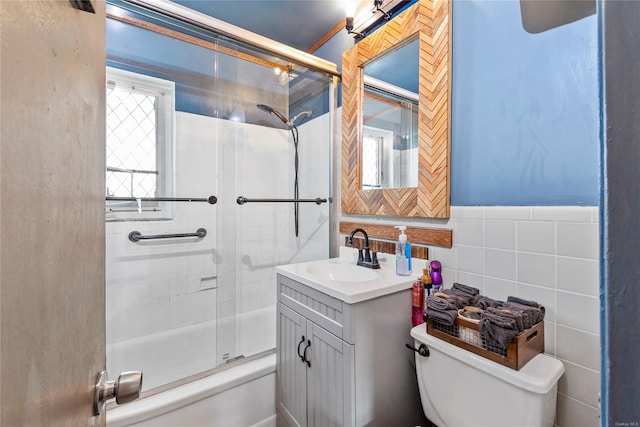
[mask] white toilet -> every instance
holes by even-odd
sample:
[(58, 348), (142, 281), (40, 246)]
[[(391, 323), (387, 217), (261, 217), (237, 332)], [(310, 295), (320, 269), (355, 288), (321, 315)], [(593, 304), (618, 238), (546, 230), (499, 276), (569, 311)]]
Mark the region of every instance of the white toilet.
[(422, 324), (411, 329), (411, 335), (414, 339), (416, 348), (423, 344), (430, 350), (427, 358), (416, 353), (417, 378), (423, 409), (427, 418), (439, 427), (524, 426), (553, 426), (556, 409), (557, 382), (564, 372), (564, 367), (561, 361), (541, 353), (536, 356), (518, 371), (509, 368), (427, 334), (426, 326)]

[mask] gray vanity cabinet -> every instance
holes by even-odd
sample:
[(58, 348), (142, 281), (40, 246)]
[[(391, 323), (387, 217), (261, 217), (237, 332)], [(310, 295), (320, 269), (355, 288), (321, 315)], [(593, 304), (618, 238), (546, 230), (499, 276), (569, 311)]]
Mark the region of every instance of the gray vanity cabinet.
[(278, 425), (303, 426), (349, 426), (345, 401), (352, 386), (349, 381), (353, 346), (341, 340), (289, 308), (279, 303), (278, 310), (278, 346), (279, 350), (277, 365), (277, 398), (278, 416), (284, 418), (285, 422), (278, 421)]
[(358, 426), (418, 425), (424, 422), (415, 376), (413, 353), (403, 345), (410, 342), (410, 289), (354, 304), (349, 304), (278, 273), (276, 394), (277, 426), (319, 427)]

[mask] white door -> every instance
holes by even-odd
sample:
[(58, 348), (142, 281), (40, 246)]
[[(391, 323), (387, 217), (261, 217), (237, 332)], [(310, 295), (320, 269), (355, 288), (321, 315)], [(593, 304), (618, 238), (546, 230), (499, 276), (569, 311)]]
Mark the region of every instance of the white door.
[(84, 0), (0, 0), (1, 30), (1, 84), (0, 217), (1, 227), (0, 268), (1, 366), (0, 397), (2, 426), (71, 426), (104, 425), (103, 417), (93, 416), (93, 384), (99, 371), (105, 368), (104, 232), (105, 6), (104, 0), (91, 0), (95, 14), (75, 9), (71, 3)]

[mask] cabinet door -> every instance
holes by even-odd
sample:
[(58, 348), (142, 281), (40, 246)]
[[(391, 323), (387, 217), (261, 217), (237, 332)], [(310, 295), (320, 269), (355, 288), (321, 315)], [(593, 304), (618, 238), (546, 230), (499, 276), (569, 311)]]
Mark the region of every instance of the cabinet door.
[(353, 379), (353, 346), (340, 339), (314, 323), (308, 321), (307, 332), (311, 338), (311, 346), (306, 350), (305, 357), (310, 364), (307, 369), (307, 376), (308, 408), (307, 413), (309, 425), (326, 427), (351, 426), (355, 421), (352, 408), (354, 399), (353, 392), (354, 388)]
[(307, 394), (306, 390), (307, 384), (307, 366), (300, 357), (308, 341), (306, 330), (307, 321), (299, 314), (278, 302), (277, 307), (277, 339), (276, 402), (278, 425), (283, 425), (307, 427)]

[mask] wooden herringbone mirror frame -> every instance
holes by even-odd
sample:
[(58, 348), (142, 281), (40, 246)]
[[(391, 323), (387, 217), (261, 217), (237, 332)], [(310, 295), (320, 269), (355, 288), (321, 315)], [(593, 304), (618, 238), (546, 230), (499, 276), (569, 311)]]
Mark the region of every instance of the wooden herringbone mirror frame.
[[(451, 49), (450, 30), (450, 0), (420, 0), (346, 51), (342, 58), (342, 128), (341, 205), (343, 213), (411, 217), (448, 218), (450, 206), (450, 165), (450, 53)], [(364, 65), (373, 59), (417, 37), (419, 38), (419, 52), (418, 163), (418, 186), (414, 188), (372, 189), (362, 190), (361, 145), (363, 130)]]

